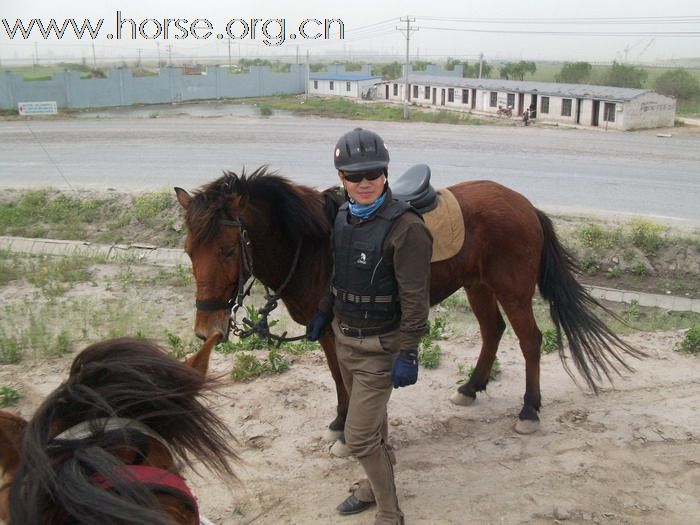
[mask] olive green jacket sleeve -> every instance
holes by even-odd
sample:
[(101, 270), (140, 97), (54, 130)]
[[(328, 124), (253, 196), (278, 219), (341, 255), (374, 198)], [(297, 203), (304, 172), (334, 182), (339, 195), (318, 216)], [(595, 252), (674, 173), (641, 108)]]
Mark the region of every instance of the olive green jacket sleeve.
[(414, 212), (406, 212), (396, 220), (395, 224), (385, 239), (383, 249), (385, 260), (392, 262), (399, 292), (399, 299), (401, 307), (400, 351), (417, 351), (422, 337), (426, 330), (430, 304), (430, 262), (432, 255), (432, 237), (422, 219)]

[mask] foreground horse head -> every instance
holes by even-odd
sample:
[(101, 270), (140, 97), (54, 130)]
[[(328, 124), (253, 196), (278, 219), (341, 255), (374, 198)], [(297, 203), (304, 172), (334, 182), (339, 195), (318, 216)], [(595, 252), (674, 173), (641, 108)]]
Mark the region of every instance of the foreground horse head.
[[(302, 258), (296, 265), (307, 280), (308, 273), (319, 260), (313, 254), (326, 249), (330, 230), (330, 222), (326, 216), (322, 194), (303, 186), (292, 184), (282, 177), (268, 173), (263, 166), (248, 176), (244, 173), (239, 176), (230, 172), (191, 195), (181, 188), (175, 188), (178, 201), (184, 209), (187, 232), (185, 248), (191, 260), (196, 283), (196, 311), (195, 331), (198, 337), (205, 339), (217, 331), (226, 339), (230, 330), (230, 313), (238, 296), (243, 294), (246, 281), (253, 275), (275, 290), (287, 281), (287, 291), (300, 291), (297, 276), (290, 275), (296, 251), (301, 250)], [(304, 322), (297, 314), (296, 321)]]
[(192, 467), (195, 459), (226, 480), (235, 478), (229, 462), (237, 458), (230, 444), (235, 440), (224, 424), (200, 399), (214, 384), (205, 377), (211, 351), (219, 337), (212, 337), (185, 363), (180, 363), (154, 344), (144, 340), (127, 338), (115, 339), (91, 345), (79, 354), (73, 362), (68, 379), (47, 398), (28, 422), (7, 412), (0, 412), (0, 465), (4, 474), (0, 488), (0, 517), (12, 525), (21, 524), (158, 524), (199, 524), (198, 504), (179, 473), (184, 466)]

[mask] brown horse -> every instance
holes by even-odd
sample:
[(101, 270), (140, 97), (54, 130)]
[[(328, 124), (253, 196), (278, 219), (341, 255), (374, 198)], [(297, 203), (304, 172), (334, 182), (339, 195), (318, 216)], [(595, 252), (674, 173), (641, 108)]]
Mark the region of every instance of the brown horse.
[(82, 351), (73, 362), (68, 379), (47, 398), (29, 422), (14, 414), (0, 411), (0, 467), (4, 473), (0, 489), (0, 518), (10, 525), (133, 524), (151, 525), (200, 524), (196, 500), (179, 473), (183, 465), (192, 466), (191, 455), (225, 479), (235, 478), (229, 462), (237, 458), (230, 444), (235, 440), (222, 421), (198, 399), (214, 385), (205, 376), (211, 351), (219, 337), (215, 334), (184, 364), (172, 358), (156, 345), (140, 339), (121, 338), (94, 344)]
[[(559, 335), (559, 349), (564, 367), (571, 376), (560, 337), (563, 329), (576, 368), (594, 392), (600, 379), (626, 366), (621, 354), (642, 355), (611, 332), (591, 311), (591, 307), (603, 307), (575, 280), (576, 263), (558, 241), (550, 219), (520, 194), (492, 181), (467, 181), (448, 188), (459, 202), (466, 231), (465, 243), (455, 256), (431, 265), (431, 305), (442, 301), (460, 288), (464, 288), (482, 334), (482, 348), (472, 375), (451, 399), (458, 404), (470, 404), (486, 387), (505, 324), (500, 308), (505, 312), (519, 340), (526, 366), (526, 392), (515, 430), (522, 433), (534, 432), (539, 425), (541, 333), (533, 316), (532, 301), (536, 286), (550, 305), (551, 315)], [(259, 169), (249, 175), (228, 173), (191, 195), (181, 188), (175, 189), (179, 203), (185, 210), (185, 220), (188, 231), (185, 248), (191, 259), (196, 283), (197, 311), (195, 329), (198, 336), (204, 339), (215, 332), (228, 333), (233, 299), (251, 274), (279, 293), (293, 320), (304, 325), (313, 317), (322, 294), (327, 293), (332, 263), (329, 238), (337, 205), (333, 189), (322, 193)], [(320, 340), (337, 388), (337, 418), (329, 425), (331, 431), (342, 432), (349, 401), (339, 371), (332, 332), (328, 331)]]

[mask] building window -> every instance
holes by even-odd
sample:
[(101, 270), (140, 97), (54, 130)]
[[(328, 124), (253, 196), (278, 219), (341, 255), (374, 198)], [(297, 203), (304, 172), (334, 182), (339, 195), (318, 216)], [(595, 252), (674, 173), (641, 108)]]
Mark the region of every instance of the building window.
[(489, 106), (492, 107), (497, 107), (497, 97), (498, 93), (496, 92), (490, 92), (490, 97)]
[(398, 84), (394, 83), (393, 86), (393, 94), (394, 96), (398, 96)]
[(351, 91), (351, 82), (346, 82), (346, 91)]
[(334, 81), (330, 81), (329, 87), (332, 92), (334, 89)]
[(467, 89), (462, 89), (462, 103), (464, 104), (468, 104), (469, 100), (469, 90)]
[(507, 95), (507, 106), (511, 108), (515, 108), (515, 94), (511, 93), (510, 93), (508, 94)]
[(605, 103), (604, 108), (604, 115), (603, 120), (607, 122), (615, 122), (616, 104), (614, 103)]
[(541, 99), (541, 104), (540, 113), (544, 114), (548, 114), (549, 112), (549, 97), (544, 97), (544, 95)]
[(430, 94), (431, 90), (430, 86), (425, 86), (424, 97), (427, 100), (431, 99), (430, 98)]
[(317, 91), (318, 87), (318, 81), (316, 80), (314, 80), (313, 86)]
[(448, 102), (454, 102), (454, 88), (448, 88)]
[(566, 99), (562, 99), (562, 108), (561, 115), (564, 116), (571, 116), (572, 104), (572, 99), (568, 99), (564, 98)]
[(413, 97), (414, 99), (419, 97), (419, 86), (417, 85), (413, 85)]

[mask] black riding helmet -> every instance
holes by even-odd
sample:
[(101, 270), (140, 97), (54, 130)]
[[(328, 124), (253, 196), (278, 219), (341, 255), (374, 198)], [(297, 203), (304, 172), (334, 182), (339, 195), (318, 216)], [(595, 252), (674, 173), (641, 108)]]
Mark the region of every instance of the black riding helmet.
[(387, 168), (390, 160), (389, 153), (383, 140), (379, 135), (371, 131), (360, 128), (356, 128), (342, 136), (337, 143), (334, 152), (334, 163), (337, 170), (348, 173), (368, 172), (383, 169), (387, 172)]

